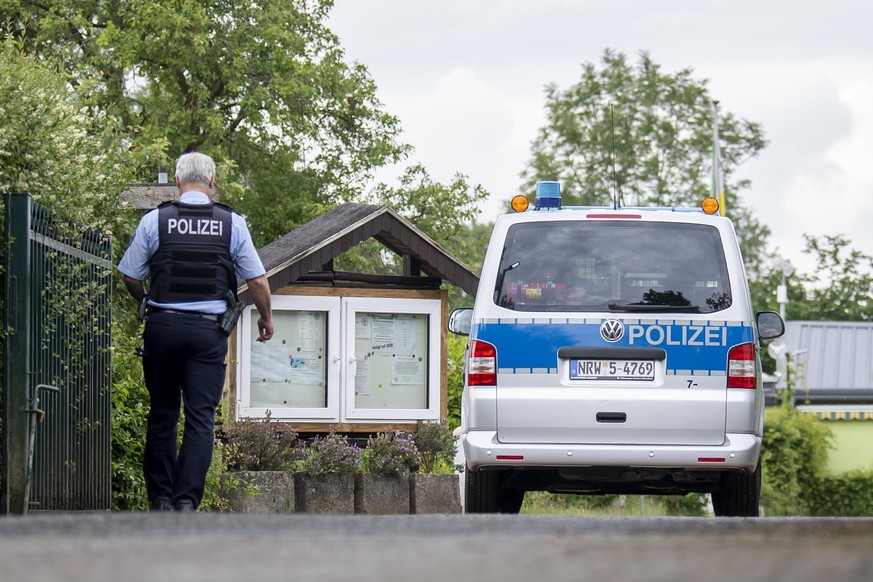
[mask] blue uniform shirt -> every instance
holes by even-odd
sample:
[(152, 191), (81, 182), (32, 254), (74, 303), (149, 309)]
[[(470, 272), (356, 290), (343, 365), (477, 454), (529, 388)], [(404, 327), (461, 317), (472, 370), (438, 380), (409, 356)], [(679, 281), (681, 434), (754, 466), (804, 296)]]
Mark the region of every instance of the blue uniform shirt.
[[(130, 244), (118, 266), (120, 272), (132, 278), (145, 281), (149, 273), (149, 260), (158, 248), (158, 212), (155, 208), (144, 215), (137, 228)], [(235, 266), (237, 280), (251, 279), (265, 274), (265, 270), (252, 241), (245, 219), (233, 212), (230, 248), (230, 254)], [(150, 300), (149, 304), (157, 307), (214, 314), (223, 313), (227, 307), (226, 301), (218, 300), (199, 301), (180, 303), (158, 303)], [(206, 194), (195, 191), (181, 193), (180, 201), (189, 204), (207, 204), (210, 200)]]

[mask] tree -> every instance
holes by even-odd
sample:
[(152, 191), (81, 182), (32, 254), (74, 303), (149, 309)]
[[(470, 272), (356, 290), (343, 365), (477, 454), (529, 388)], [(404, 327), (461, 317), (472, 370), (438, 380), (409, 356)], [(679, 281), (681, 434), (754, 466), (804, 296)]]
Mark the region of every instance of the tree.
[[(380, 182), (367, 197), (371, 203), (388, 205), (450, 252), (459, 260), (475, 270), (480, 266), (483, 252), (490, 234), (490, 227), (474, 224), (481, 203), (489, 194), (479, 185), (471, 185), (466, 175), (456, 174), (450, 183), (445, 184), (435, 181), (421, 164), (414, 164), (406, 169), (396, 188)], [(386, 252), (383, 246), (374, 240), (369, 240), (343, 255), (336, 263), (338, 269), (363, 272), (399, 274), (402, 270), (400, 257)], [(462, 291), (455, 287), (450, 287), (450, 302), (454, 305), (462, 301)]]
[[(118, 0), (110, 3), (93, 0), (52, 0), (38, 3), (8, 0), (0, 9), (7, 36), (14, 36), (29, 53), (59, 62), (72, 85), (106, 126), (114, 126), (125, 135), (131, 151), (162, 145), (165, 151), (164, 165), (186, 151), (195, 149), (212, 155), (226, 171), (219, 185), (225, 200), (251, 216), (256, 244), (262, 245), (332, 205), (356, 197), (374, 168), (401, 159), (408, 149), (397, 142), (398, 120), (382, 111), (366, 67), (346, 64), (337, 37), (324, 26), (333, 0)], [(138, 179), (152, 179), (155, 168)]]
[(4, 41), (0, 43), (0, 111), (3, 121), (0, 125), (0, 195), (11, 193), (29, 193), (37, 202), (83, 225), (106, 230), (110, 228), (118, 191), (129, 178), (119, 145), (112, 135), (96, 130), (94, 120), (82, 106), (81, 101), (67, 90), (64, 76), (51, 66), (23, 53), (12, 42)]
[(816, 270), (809, 278), (810, 283), (806, 286), (805, 301), (794, 305), (790, 304), (792, 319), (842, 321), (873, 321), (873, 258), (850, 246), (850, 242), (841, 235), (828, 235), (817, 237), (805, 234), (805, 252), (815, 257), (817, 264)]
[(451, 249), (456, 258), (476, 268), (481, 259), (478, 253), (481, 245), (470, 237), (471, 228), (480, 210), (479, 206), (489, 195), (481, 186), (470, 184), (466, 175), (456, 174), (450, 183), (444, 184), (434, 181), (422, 164), (415, 164), (406, 169), (399, 182), (399, 187), (391, 187), (381, 183), (370, 195), (371, 200), (388, 205), (441, 245)]
[[(817, 237), (804, 233), (805, 247), (803, 252), (815, 257), (816, 267), (812, 273), (796, 272), (786, 279), (788, 298), (786, 309), (786, 320), (834, 321), (873, 321), (873, 257), (851, 247), (850, 241), (841, 235), (828, 235)], [(762, 276), (750, 284), (756, 310), (779, 310), (774, 291), (781, 282), (782, 274), (780, 267), (775, 261), (770, 261), (762, 270)]]
[[(531, 193), (537, 180), (560, 180), (565, 205), (612, 205), (614, 193), (625, 205), (697, 206), (709, 192), (712, 173), (712, 99), (708, 94), (706, 81), (694, 80), (691, 68), (667, 74), (643, 51), (636, 66), (630, 65), (623, 54), (607, 49), (603, 54), (600, 68), (591, 63), (585, 63), (579, 81), (564, 91), (553, 84), (546, 88), (546, 123), (533, 143), (531, 160), (522, 175), (525, 189)], [(736, 168), (746, 160), (757, 155), (767, 145), (761, 127), (728, 113), (720, 115), (719, 127), (727, 210), (737, 226), (748, 269), (755, 274), (770, 231), (760, 224), (740, 202), (738, 193), (749, 186), (748, 181), (733, 179)]]

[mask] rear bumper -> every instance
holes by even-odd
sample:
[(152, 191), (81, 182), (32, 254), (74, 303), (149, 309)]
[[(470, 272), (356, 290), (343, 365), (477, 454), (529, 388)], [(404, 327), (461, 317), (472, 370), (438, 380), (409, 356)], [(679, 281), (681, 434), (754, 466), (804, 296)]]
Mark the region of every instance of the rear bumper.
[(655, 446), (635, 445), (517, 444), (498, 443), (495, 431), (471, 431), (462, 436), (464, 453), (468, 467), (475, 469), (483, 466), (528, 467), (589, 467), (608, 466), (674, 468), (694, 470), (717, 470), (728, 469), (752, 471), (756, 468), (761, 448), (761, 438), (751, 434), (727, 434), (724, 444), (716, 446), (659, 445)]

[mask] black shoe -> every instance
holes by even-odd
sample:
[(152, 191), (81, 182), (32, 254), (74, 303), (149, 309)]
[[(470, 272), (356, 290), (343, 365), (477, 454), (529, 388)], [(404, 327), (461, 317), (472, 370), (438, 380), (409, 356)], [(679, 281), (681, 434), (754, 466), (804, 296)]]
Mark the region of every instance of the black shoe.
[(194, 512), (195, 508), (193, 502), (188, 499), (179, 499), (174, 506), (174, 510), (177, 512)]
[(173, 507), (170, 498), (166, 496), (158, 496), (151, 502), (150, 507), (150, 511), (172, 511)]

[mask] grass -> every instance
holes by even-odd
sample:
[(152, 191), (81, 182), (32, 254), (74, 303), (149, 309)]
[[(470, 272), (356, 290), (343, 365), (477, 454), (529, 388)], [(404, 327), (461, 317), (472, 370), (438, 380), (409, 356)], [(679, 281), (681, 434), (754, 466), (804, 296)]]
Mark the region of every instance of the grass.
[(681, 515), (708, 515), (699, 496), (679, 497), (620, 495), (588, 495), (554, 494), (543, 492), (527, 492), (520, 513), (530, 515), (563, 515), (627, 517)]

